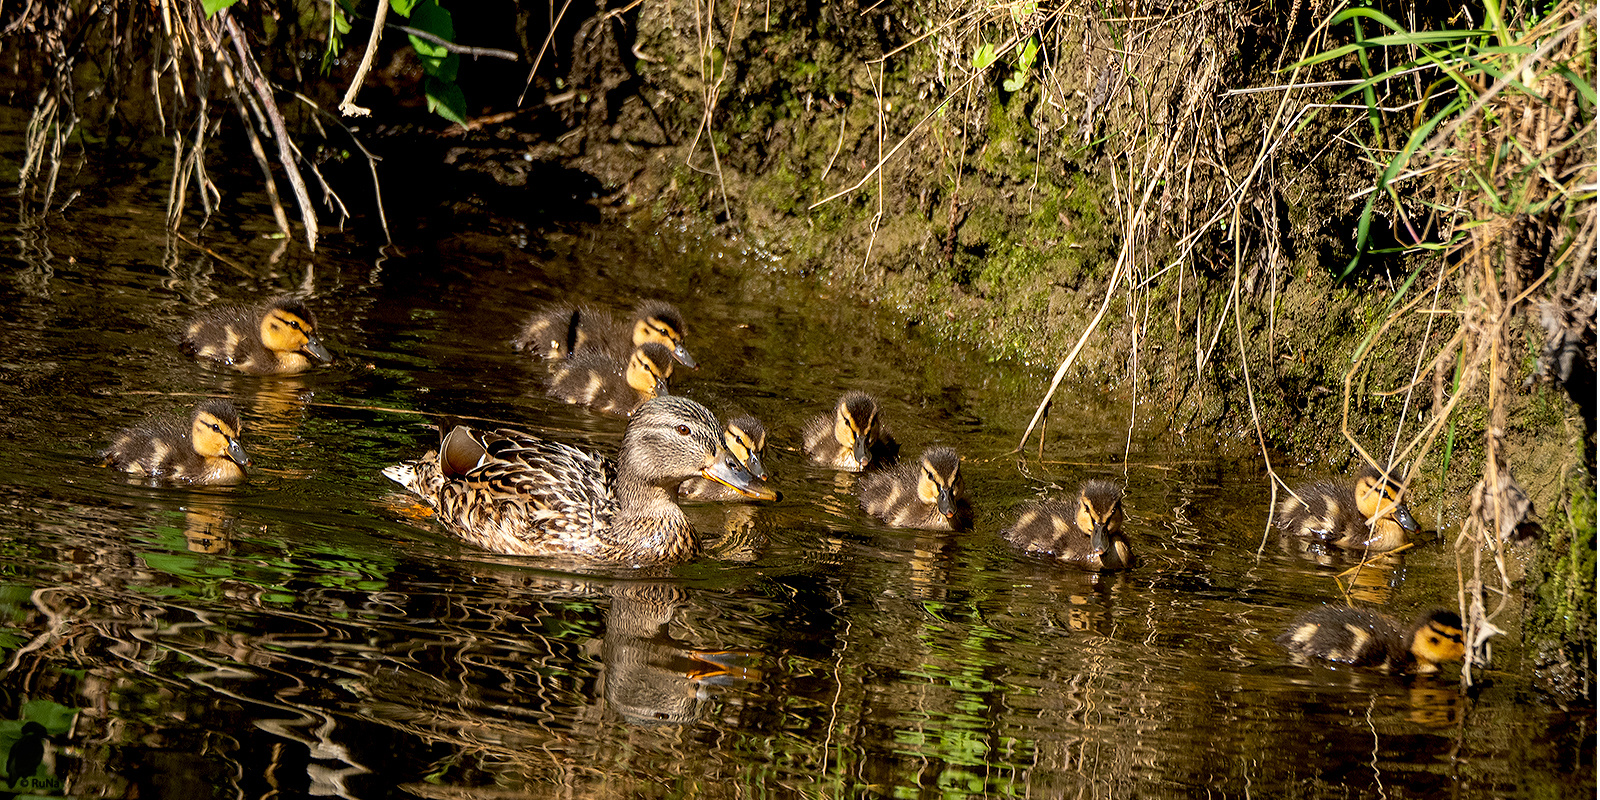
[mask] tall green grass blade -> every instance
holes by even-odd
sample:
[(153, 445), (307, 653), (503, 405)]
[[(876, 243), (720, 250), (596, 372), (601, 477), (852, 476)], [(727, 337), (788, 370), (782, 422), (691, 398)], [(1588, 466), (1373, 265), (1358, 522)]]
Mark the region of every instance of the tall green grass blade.
[(1355, 254), (1345, 267), (1341, 273), (1336, 276), (1336, 280), (1342, 280), (1352, 273), (1363, 256), (1367, 251), (1371, 219), (1379, 193), (1374, 191), (1368, 198), (1358, 220)]
[[(1363, 101), (1366, 106), (1367, 116), (1373, 132), (1373, 147), (1383, 147), (1382, 126), (1381, 114), (1378, 108), (1375, 89), (1369, 82), (1362, 90)], [(1356, 52), (1362, 74), (1372, 76), (1372, 71), (1367, 56), (1367, 50), (1364, 48)], [(1359, 18), (1353, 22), (1354, 33), (1358, 44), (1363, 43), (1364, 33)]]
[(1592, 114), (1596, 103), (1596, 90), (1587, 80), (1564, 64), (1560, 64), (1555, 67), (1556, 72), (1571, 83), (1579, 92), (1582, 99), (1586, 101), (1585, 111)]
[(1351, 363), (1355, 363), (1367, 349), (1378, 332), (1383, 327), (1383, 322), (1406, 294), (1409, 289), (1427, 265), (1418, 265), (1410, 274), (1393, 295), (1382, 313), (1378, 315), (1375, 321), (1365, 336), (1355, 349), (1351, 357)]
[[(1386, 191), (1390, 191), (1388, 185), (1404, 168), (1415, 151), (1427, 139), (1442, 120), (1455, 112), (1461, 105), (1458, 97), (1412, 132), (1405, 146), (1389, 163), (1379, 179), (1378, 186)], [(1367, 244), (1369, 237), (1371, 218), (1379, 192), (1373, 192), (1364, 207), (1358, 222), (1355, 255), (1336, 278), (1341, 281), (1352, 273), (1362, 257), (1368, 252)]]

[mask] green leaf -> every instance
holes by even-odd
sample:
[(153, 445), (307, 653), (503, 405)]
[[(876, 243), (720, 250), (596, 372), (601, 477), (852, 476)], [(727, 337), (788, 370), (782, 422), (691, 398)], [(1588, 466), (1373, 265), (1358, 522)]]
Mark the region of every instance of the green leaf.
[(29, 701), (23, 705), (21, 717), (23, 721), (37, 721), (50, 735), (60, 735), (68, 732), (79, 710), (41, 699)]
[(213, 16), (219, 11), (227, 8), (233, 5), (238, 0), (202, 0), (202, 7), (207, 19)]
[(1031, 68), (1035, 62), (1039, 49), (1038, 42), (1036, 37), (1030, 36), (1027, 41), (1018, 45), (1018, 57), (1019, 71), (1025, 72)]
[(466, 125), (466, 108), (464, 94), (458, 85), (453, 81), (446, 81), (430, 76), (425, 80), (425, 91), (429, 111), (458, 124)]
[(1008, 92), (1017, 92), (1026, 84), (1026, 74), (1020, 70), (1016, 70), (1006, 79), (1002, 81), (1002, 88)]
[(389, 0), (390, 6), (393, 11), (403, 17), (410, 17), (414, 7), (418, 4), (419, 0)]
[[(424, 69), (429, 75), (444, 81), (454, 81), (459, 58), (442, 45), (408, 33), (409, 41), (421, 59)], [(453, 23), (450, 12), (440, 7), (435, 0), (424, 0), (413, 7), (411, 19), (412, 27), (425, 31), (445, 41), (454, 42)]]
[(980, 70), (985, 69), (994, 63), (997, 58), (995, 47), (992, 43), (985, 42), (978, 47), (973, 58), (973, 64), (974, 68)]

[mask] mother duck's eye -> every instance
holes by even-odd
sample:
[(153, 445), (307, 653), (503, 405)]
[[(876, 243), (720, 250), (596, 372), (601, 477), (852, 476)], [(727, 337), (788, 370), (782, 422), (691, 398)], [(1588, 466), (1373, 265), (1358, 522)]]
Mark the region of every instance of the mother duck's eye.
[(680, 435), (685, 436), (689, 435), (691, 430), (689, 426), (685, 424), (679, 424), (676, 428), (677, 433)]

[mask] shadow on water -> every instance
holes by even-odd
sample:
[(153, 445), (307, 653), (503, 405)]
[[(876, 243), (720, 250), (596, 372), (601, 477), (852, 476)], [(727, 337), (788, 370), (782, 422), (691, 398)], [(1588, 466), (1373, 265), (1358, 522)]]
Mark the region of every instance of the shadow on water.
[[(164, 234), (160, 206), (147, 201), (81, 209), (41, 228), (13, 229), (0, 331), (0, 432), (11, 456), (0, 468), (0, 646), (5, 656), (0, 749), (40, 759), (34, 773), (5, 776), (76, 795), (563, 796), (1258, 796), (1581, 795), (1592, 791), (1593, 721), (1532, 706), (1513, 631), (1485, 688), (1468, 699), (1450, 678), (1409, 678), (1291, 665), (1272, 640), (1301, 609), (1350, 597), (1400, 616), (1453, 595), (1453, 558), (1437, 541), (1338, 578), (1354, 561), (1264, 533), (1268, 494), (1255, 462), (1218, 456), (1212, 443), (1127, 432), (1125, 404), (1080, 390), (1058, 402), (1046, 462), (1019, 467), (1010, 451), (1032, 412), (1042, 376), (950, 345), (761, 259), (676, 233), (593, 226), (536, 232), (516, 225), (448, 231), (400, 256), (366, 257), (333, 241), (314, 263), (270, 262), (274, 242), (209, 242), (233, 263), (206, 256)], [(709, 555), (671, 569), (636, 571), (493, 556), (453, 541), (378, 471), (432, 445), (432, 421), (444, 414), (503, 422), (609, 453), (624, 426), (545, 399), (542, 366), (509, 349), (517, 324), (540, 302), (578, 297), (624, 312), (637, 297), (669, 298), (683, 308), (702, 370), (680, 376), (673, 387), (722, 413), (753, 412), (771, 431), (768, 461), (785, 499), (772, 505), (687, 506)], [(799, 427), (848, 387), (876, 393), (908, 453), (938, 442), (957, 447), (978, 515), (971, 533), (887, 530), (857, 509), (853, 477), (807, 465), (798, 451)], [(236, 400), (255, 467), (250, 483), (227, 489), (154, 488), (98, 468), (93, 455), (119, 426), (212, 393)], [(181, 357), (172, 338), (196, 305), (306, 288), (337, 364), (294, 378), (260, 379), (211, 369)], [(1072, 572), (1013, 553), (996, 536), (1020, 504), (1042, 492), (1065, 494), (1088, 476), (1123, 480), (1138, 569), (1106, 575)]]

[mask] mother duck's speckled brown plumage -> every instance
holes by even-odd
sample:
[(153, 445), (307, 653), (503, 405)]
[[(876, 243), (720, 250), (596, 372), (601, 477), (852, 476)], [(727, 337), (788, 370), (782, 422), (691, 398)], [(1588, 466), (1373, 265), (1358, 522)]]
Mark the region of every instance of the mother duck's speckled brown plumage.
[(444, 435), (440, 450), (383, 470), (385, 474), (437, 509), (439, 518), (456, 536), (485, 549), (512, 555), (570, 556), (636, 565), (689, 559), (698, 549), (692, 527), (674, 501), (679, 483), (695, 475), (759, 494), (762, 490), (720, 444), (716, 419), (702, 405), (680, 397), (661, 397), (643, 403), (629, 423), (616, 461), (514, 430), (477, 431), (458, 425)]

